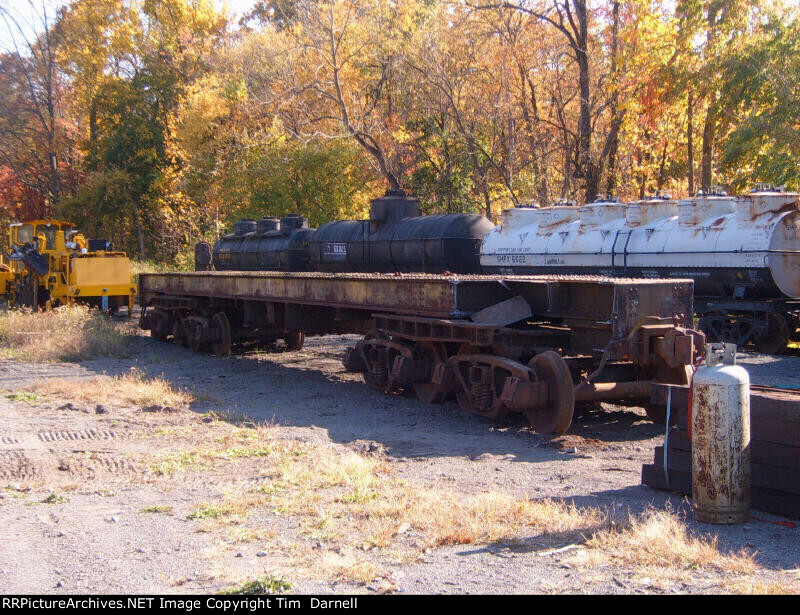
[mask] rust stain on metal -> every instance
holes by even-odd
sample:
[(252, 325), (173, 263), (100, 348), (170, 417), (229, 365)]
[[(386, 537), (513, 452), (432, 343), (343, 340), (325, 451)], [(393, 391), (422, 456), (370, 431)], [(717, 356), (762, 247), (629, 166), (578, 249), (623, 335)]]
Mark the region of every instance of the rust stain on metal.
[(692, 457), (693, 495), (696, 519), (701, 522), (726, 524), (743, 522), (748, 516), (750, 501), (749, 402), (749, 381), (746, 370), (735, 365), (735, 347), (731, 345), (706, 345), (706, 364), (696, 372), (693, 383), (692, 434)]
[[(752, 213), (749, 218), (752, 221), (756, 221), (763, 216), (775, 216), (800, 209), (800, 203), (796, 199), (786, 203), (778, 208), (773, 210), (771, 209), (766, 210), (759, 213)], [(752, 212), (752, 206), (750, 211)]]

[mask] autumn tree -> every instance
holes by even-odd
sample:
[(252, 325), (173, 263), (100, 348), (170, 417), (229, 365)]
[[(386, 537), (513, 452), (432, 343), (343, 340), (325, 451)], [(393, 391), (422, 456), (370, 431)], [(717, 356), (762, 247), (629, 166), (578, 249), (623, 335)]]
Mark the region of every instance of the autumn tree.
[(71, 153), (72, 135), (63, 115), (64, 79), (56, 60), (58, 39), (52, 28), (52, 17), (44, 4), (39, 8), (30, 1), (26, 8), (32, 17), (33, 23), (22, 17), (21, 12), (0, 6), (0, 19), (10, 42), (8, 50), (0, 56), (0, 85), (4, 93), (0, 103), (0, 164), (10, 171), (25, 190), (37, 193), (44, 199), (48, 215), (53, 214), (65, 191), (69, 191), (72, 186), (64, 185), (65, 175), (73, 177), (65, 168), (73, 161)]
[(731, 53), (722, 69), (724, 75), (720, 96), (727, 103), (728, 121), (734, 127), (723, 142), (721, 167), (730, 180), (733, 189), (744, 190), (756, 182), (769, 182), (796, 190), (800, 187), (800, 168), (797, 161), (797, 152), (800, 147), (800, 129), (796, 120), (800, 115), (800, 24), (793, 13), (793, 19), (786, 19), (786, 12), (777, 11), (767, 14), (747, 42)]
[[(66, 205), (67, 210), (86, 229), (113, 229), (121, 245), (134, 245), (141, 258), (147, 255), (148, 236), (158, 236), (159, 253), (173, 253), (185, 244), (186, 238), (180, 227), (186, 202), (172, 188), (169, 179), (174, 173), (167, 146), (170, 118), (185, 88), (206, 73), (205, 58), (226, 33), (227, 21), (208, 0), (171, 0), (160, 2), (148, 0), (140, 4), (115, 0), (78, 0), (62, 16), (60, 27), (69, 46), (64, 55), (75, 91), (84, 106), (73, 109), (84, 130), (82, 142), (88, 175), (86, 183)], [(91, 42), (87, 53), (83, 49), (87, 35)], [(109, 218), (115, 216), (116, 224), (108, 224)]]
[(280, 88), (290, 97), (291, 103), (281, 110), (284, 125), (300, 137), (334, 139), (345, 136), (352, 139), (369, 154), (376, 167), (392, 189), (401, 189), (409, 163), (407, 136), (403, 129), (411, 111), (404, 101), (409, 92), (403, 88), (404, 59), (409, 41), (424, 11), (424, 4), (415, 0), (392, 4), (376, 0), (296, 0), (296, 20), (285, 30), (291, 41)]

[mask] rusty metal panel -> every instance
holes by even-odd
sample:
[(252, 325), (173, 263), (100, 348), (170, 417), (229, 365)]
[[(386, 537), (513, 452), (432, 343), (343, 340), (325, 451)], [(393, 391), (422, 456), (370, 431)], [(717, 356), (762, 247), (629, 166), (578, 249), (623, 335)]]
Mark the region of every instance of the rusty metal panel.
[(623, 338), (646, 316), (677, 320), (678, 325), (691, 326), (692, 302), (692, 282), (688, 280), (639, 280), (586, 276), (494, 276), (403, 274), (344, 274), (277, 272), (183, 272), (141, 274), (140, 289), (143, 303), (147, 304), (157, 295), (186, 296), (274, 301), (444, 318), (462, 318), (519, 295), (529, 303), (535, 319), (563, 318), (601, 329), (612, 327), (614, 338)]
[(482, 324), (490, 324), (498, 326), (504, 326), (513, 324), (531, 317), (532, 313), (530, 305), (520, 296), (515, 297), (501, 302), (474, 313), (471, 317), (471, 321)]
[[(508, 287), (523, 296), (532, 307), (534, 314), (567, 318), (601, 320), (613, 317), (635, 324), (644, 316), (653, 316), (661, 318), (677, 318), (676, 325), (690, 327), (692, 323), (693, 305), (693, 284), (691, 280), (668, 280), (600, 277), (596, 276), (507, 276), (502, 279)], [(621, 333), (631, 328), (623, 322), (616, 332)]]
[(141, 274), (140, 283), (145, 303), (158, 295), (209, 297), (214, 298), (261, 300), (354, 309), (449, 317), (463, 316), (459, 303), (459, 278), (439, 276), (410, 275), (340, 274), (277, 272), (206, 272), (200, 273)]
[(651, 284), (649, 280), (625, 280), (615, 288), (615, 312), (618, 316), (615, 325), (614, 338), (618, 339), (625, 336), (635, 328), (652, 321), (657, 318), (680, 327), (691, 328), (693, 324), (693, 283), (684, 281), (660, 281), (657, 285)]

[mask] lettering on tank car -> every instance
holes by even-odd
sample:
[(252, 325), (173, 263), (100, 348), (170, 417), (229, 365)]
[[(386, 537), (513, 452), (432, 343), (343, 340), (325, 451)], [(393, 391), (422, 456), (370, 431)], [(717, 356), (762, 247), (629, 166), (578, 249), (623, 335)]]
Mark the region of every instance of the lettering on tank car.
[(545, 264), (550, 265), (564, 265), (566, 261), (562, 258), (548, 258), (546, 259), (545, 260)]
[(528, 263), (528, 259), (526, 255), (520, 254), (504, 254), (496, 256), (496, 262), (500, 264), (523, 265)]
[(498, 253), (522, 253), (526, 252), (526, 248), (520, 247), (498, 247), (497, 250)]
[(338, 242), (323, 242), (323, 254), (326, 256), (333, 257), (346, 258), (347, 254), (347, 244)]
[(699, 271), (695, 270), (691, 271), (676, 271), (672, 270), (667, 272), (669, 277), (682, 278), (707, 278), (711, 276), (711, 272), (707, 271)]

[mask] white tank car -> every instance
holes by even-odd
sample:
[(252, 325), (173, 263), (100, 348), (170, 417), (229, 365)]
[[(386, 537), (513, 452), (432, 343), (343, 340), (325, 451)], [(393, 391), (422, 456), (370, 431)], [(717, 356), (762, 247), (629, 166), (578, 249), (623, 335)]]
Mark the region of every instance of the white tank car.
[(504, 211), (501, 224), (484, 236), (481, 251), (481, 269), (487, 273), (520, 274), (550, 273), (595, 274), (615, 276), (692, 278), (695, 282), (696, 310), (701, 316), (700, 324), (711, 338), (732, 342), (740, 346), (753, 342), (763, 352), (781, 352), (795, 332), (800, 301), (800, 202), (797, 194), (762, 189), (743, 196), (700, 196), (682, 201), (660, 198), (628, 203), (605, 201), (582, 206), (520, 207)]

